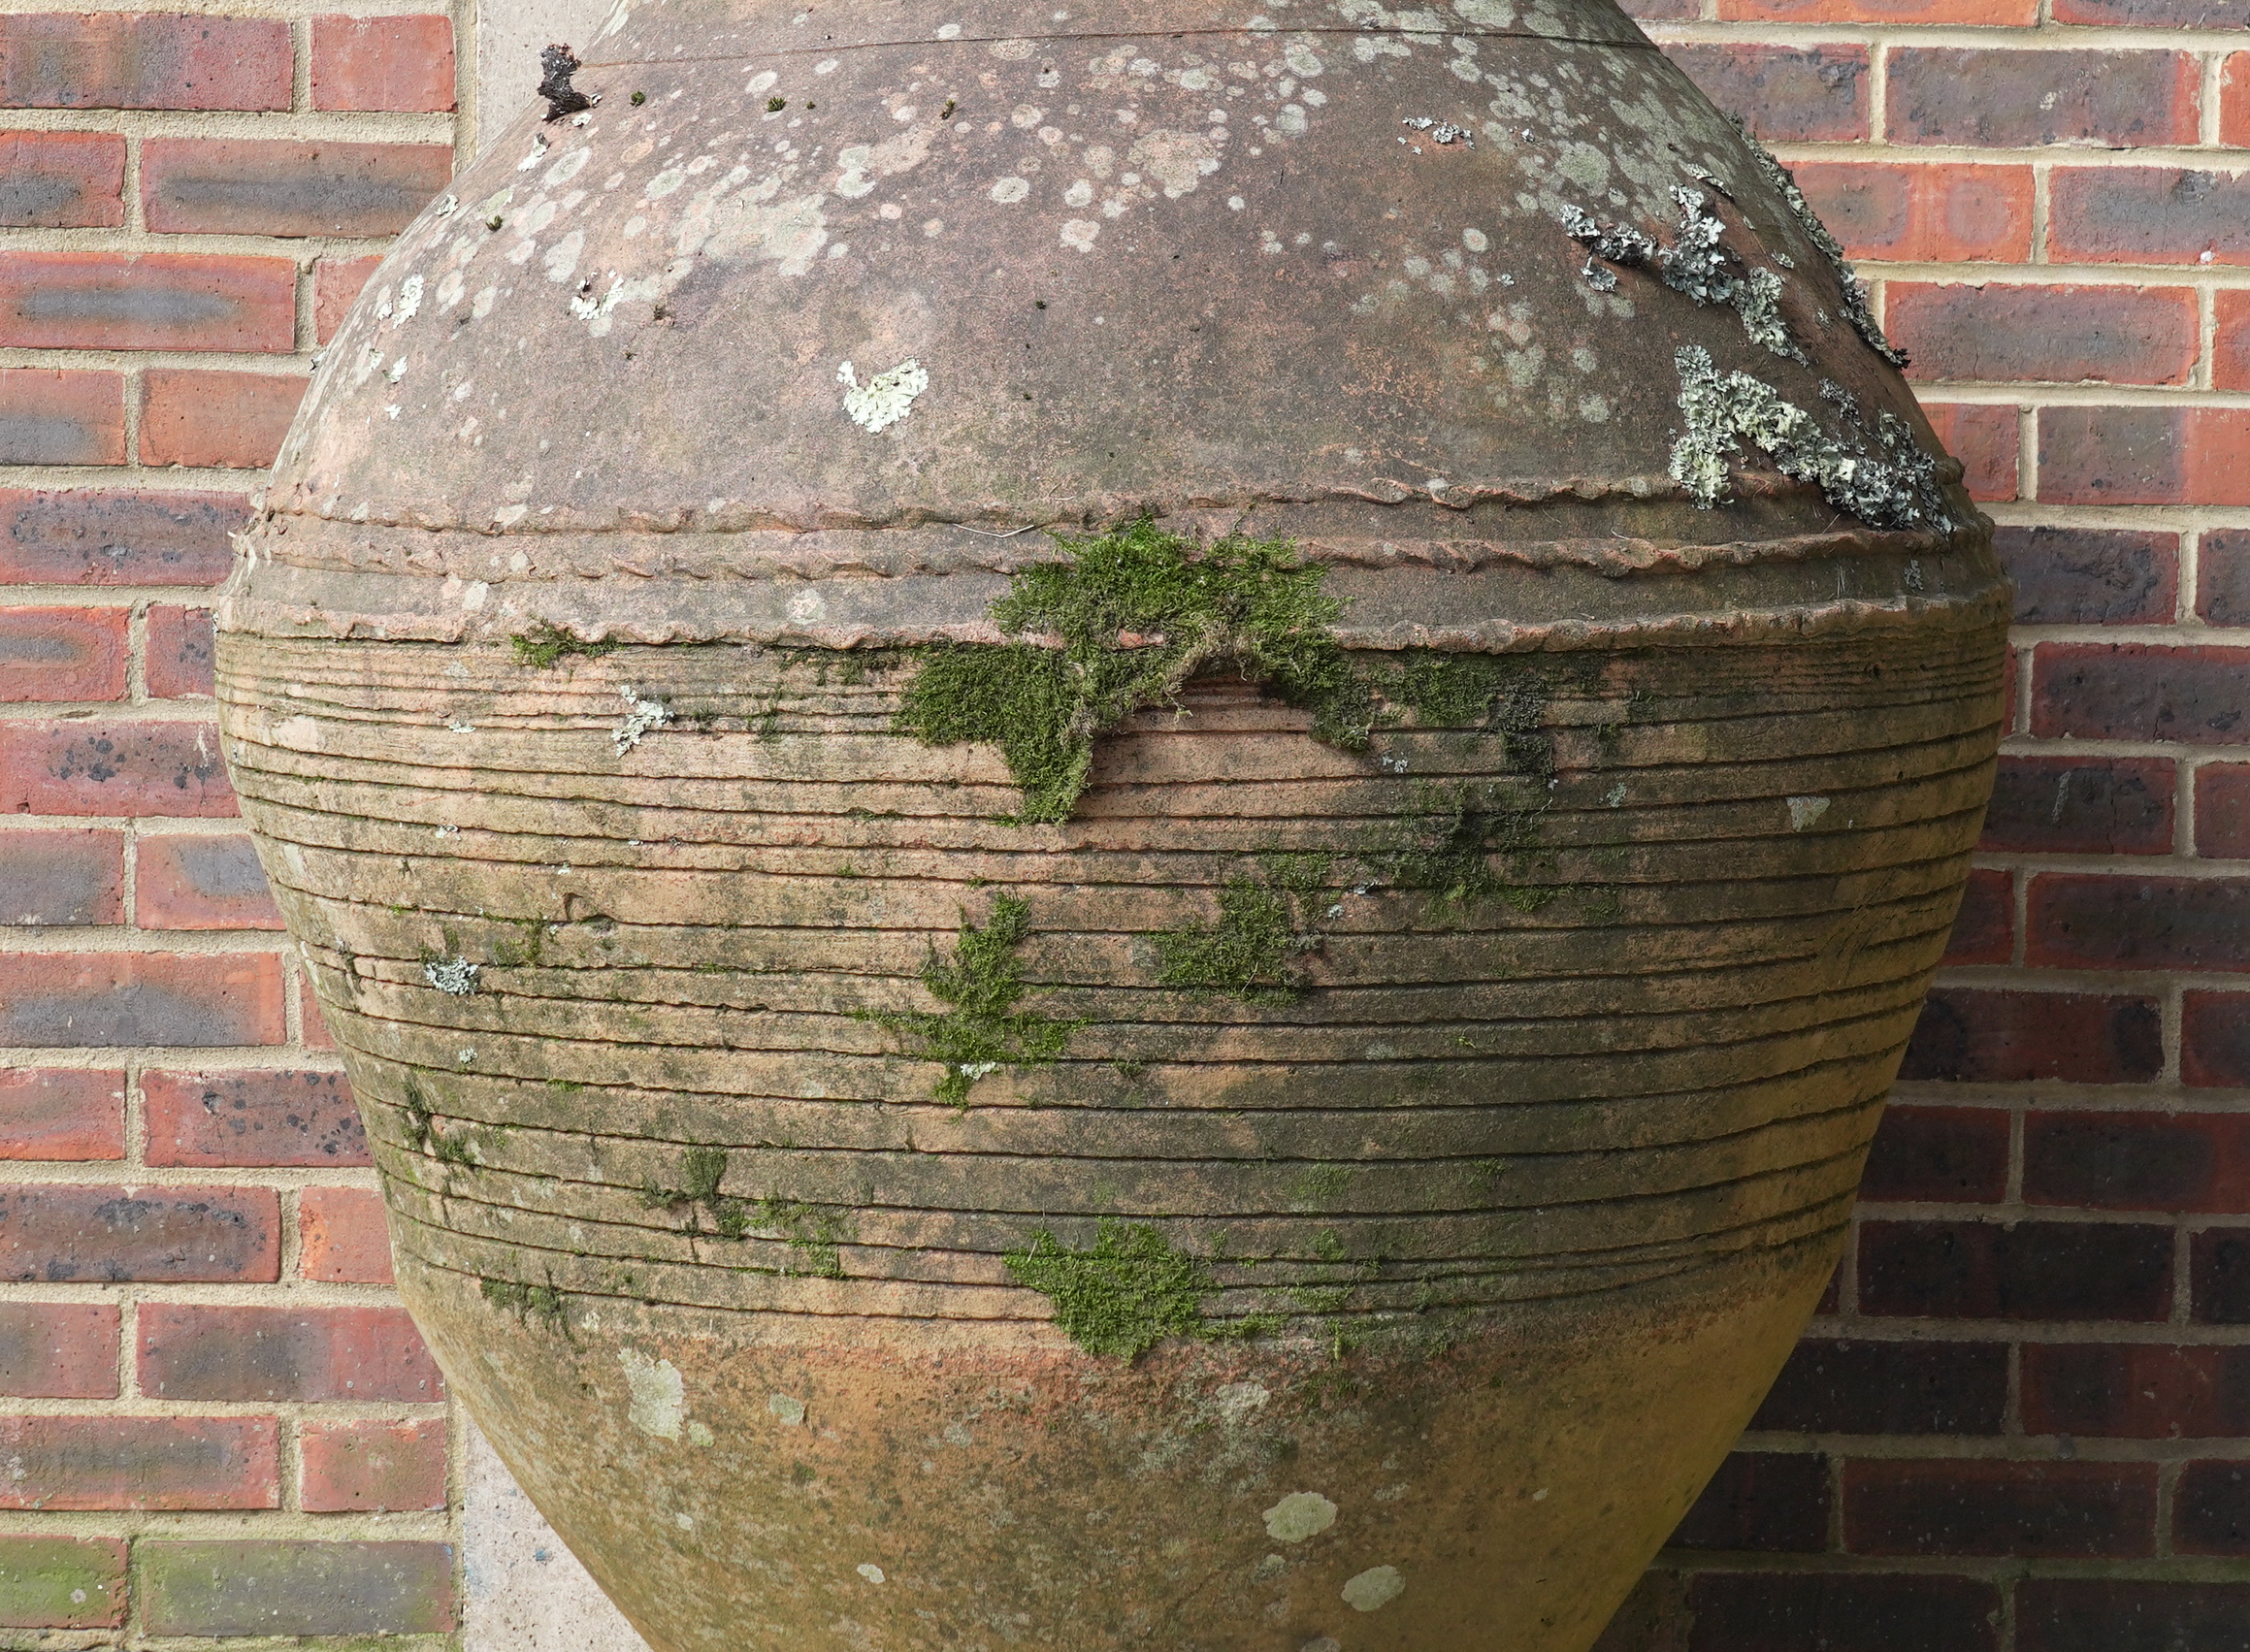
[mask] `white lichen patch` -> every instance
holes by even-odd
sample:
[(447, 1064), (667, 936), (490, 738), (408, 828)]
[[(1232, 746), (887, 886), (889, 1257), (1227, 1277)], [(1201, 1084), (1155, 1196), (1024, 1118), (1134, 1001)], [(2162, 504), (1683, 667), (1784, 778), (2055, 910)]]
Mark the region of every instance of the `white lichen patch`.
[(1397, 1568), (1386, 1565), (1364, 1571), (1350, 1578), (1343, 1586), (1341, 1594), (1347, 1603), (1362, 1613), (1376, 1611), (1397, 1598), (1404, 1591), (1405, 1581)]
[(1338, 1506), (1324, 1496), (1314, 1492), (1297, 1492), (1287, 1495), (1263, 1512), (1262, 1519), (1268, 1535), (1277, 1541), (1294, 1543), (1304, 1541), (1332, 1526), (1337, 1518)]
[(435, 959), (424, 962), (424, 976), (429, 985), (440, 991), (458, 997), (466, 997), (476, 992), (480, 966), (462, 957), (448, 959)]
[(408, 275), (402, 283), (395, 313), (391, 321), (394, 328), (403, 326), (418, 312), (424, 291), (424, 280), (420, 275)]
[(627, 716), (610, 733), (617, 755), (622, 756), (636, 747), (646, 733), (669, 721), (670, 712), (662, 701), (640, 696), (635, 687), (623, 684), (618, 691), (627, 707)]
[(621, 1348), (617, 1355), (629, 1387), (628, 1419), (632, 1425), (650, 1437), (672, 1440), (681, 1438), (685, 1409), (685, 1391), (683, 1375), (668, 1360), (654, 1359), (636, 1348)]
[(1792, 831), (1802, 832), (1810, 828), (1828, 812), (1832, 802), (1828, 797), (1817, 795), (1792, 795), (1785, 799)]
[(1156, 128), (1144, 134), (1133, 143), (1125, 156), (1126, 164), (1143, 174), (1171, 200), (1194, 191), (1200, 179), (1221, 171), (1225, 135)]
[(864, 387), (858, 381), (853, 363), (845, 360), (838, 369), (837, 382), (846, 388), (841, 406), (854, 423), (870, 433), (878, 433), (907, 417), (917, 398), (929, 388), (929, 373), (912, 357), (896, 367), (869, 379)]
[(881, 1567), (872, 1563), (863, 1563), (856, 1568), (857, 1573), (870, 1584), (883, 1584), (886, 1580), (886, 1573)]
[(1060, 237), (1061, 244), (1084, 253), (1090, 253), (1101, 230), (1100, 222), (1085, 219), (1069, 219), (1061, 227)]
[[(1802, 363), (1807, 359), (1780, 314), (1781, 277), (1770, 270), (1752, 270), (1737, 275), (1737, 261), (1719, 245), (1725, 225), (1703, 191), (1676, 185), (1671, 191), (1679, 214), (1673, 243), (1665, 246), (1634, 226), (1606, 224), (1575, 206), (1563, 205), (1556, 216), (1567, 234), (1607, 265), (1651, 270), (1665, 285), (1702, 305), (1724, 305), (1735, 308), (1748, 337), (1774, 354)], [(1617, 285), (1614, 272), (1589, 261), (1583, 275), (1590, 286), (1603, 293)]]
[(1755, 166), (1766, 182), (1775, 189), (1811, 242), (1829, 263), (1838, 281), (1844, 317), (1866, 343), (1886, 361), (1900, 369), (1909, 364), (1907, 354), (1890, 343), (1868, 305), (1866, 292), (1849, 266), (1842, 246), (1833, 237), (1795, 182), (1794, 178), (1751, 134), (1738, 118), (1736, 123)]
[(995, 203), (1005, 205), (1020, 203), (1027, 197), (1030, 191), (1030, 185), (1027, 179), (1019, 176), (1010, 175), (1001, 178), (993, 184), (989, 192), (990, 198)]
[(803, 1425), (807, 1412), (804, 1403), (796, 1397), (776, 1392), (769, 1395), (767, 1408), (770, 1414), (785, 1426), (795, 1427)]

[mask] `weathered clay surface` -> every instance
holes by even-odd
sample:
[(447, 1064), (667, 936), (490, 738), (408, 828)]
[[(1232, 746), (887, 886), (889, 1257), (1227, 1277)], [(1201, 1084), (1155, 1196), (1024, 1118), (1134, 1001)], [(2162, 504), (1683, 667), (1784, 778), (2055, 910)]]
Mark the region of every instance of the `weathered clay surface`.
[[(1135, 0), (1092, 18), (997, 0), (942, 13), (856, 0), (828, 11), (680, 0), (622, 10), (585, 56), (583, 122), (524, 120), (403, 239), (330, 351), (224, 605), (220, 687), (233, 777), (378, 1144), (404, 1287), (451, 1377), (524, 1487), (657, 1648), (1583, 1649), (1750, 1413), (1832, 1267), (1867, 1141), (1950, 923), (1987, 791), (2001, 707), (2003, 593), (1982, 524), (1778, 177), (1604, 0), (1388, 14), (1369, 0), (1224, 11)], [(1317, 570), (1325, 644), (1372, 707), (1354, 736), (1236, 647), (1097, 738), (1082, 793), (1042, 820), (993, 740), (928, 744), (912, 697), (944, 644), (1003, 652), (1005, 605), (1083, 536), (1149, 513), (1174, 545), (1247, 534)]]

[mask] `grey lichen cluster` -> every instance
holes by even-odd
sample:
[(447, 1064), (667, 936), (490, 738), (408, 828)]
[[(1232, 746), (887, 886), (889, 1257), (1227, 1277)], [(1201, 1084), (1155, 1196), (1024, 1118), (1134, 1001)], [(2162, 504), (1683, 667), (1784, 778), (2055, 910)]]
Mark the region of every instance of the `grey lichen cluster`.
[(1788, 477), (1817, 485), (1832, 503), (1879, 529), (1951, 528), (1934, 460), (1918, 448), (1906, 422), (1885, 410), (1875, 421), (1876, 452), (1868, 445), (1865, 419), (1848, 392), (1824, 380), (1821, 394), (1842, 412), (1842, 435), (1823, 428), (1818, 419), (1745, 372), (1719, 373), (1705, 349), (1686, 345), (1675, 354), (1682, 384), (1679, 404), (1687, 423), (1673, 451), (1669, 473), (1707, 508), (1728, 495), (1727, 457), (1742, 442), (1755, 447)]
[[(1567, 234), (1607, 264), (1650, 270), (1668, 287), (1702, 305), (1724, 305), (1737, 310), (1748, 338), (1776, 355), (1802, 363), (1807, 359), (1781, 315), (1778, 305), (1783, 283), (1772, 270), (1749, 270), (1738, 275), (1728, 254), (1719, 246), (1725, 225), (1703, 191), (1679, 184), (1672, 192), (1680, 213), (1672, 245), (1664, 245), (1633, 226), (1605, 224), (1576, 206), (1564, 206), (1557, 216)], [(1614, 286), (1614, 275), (1588, 262), (1587, 279), (1604, 291)]]

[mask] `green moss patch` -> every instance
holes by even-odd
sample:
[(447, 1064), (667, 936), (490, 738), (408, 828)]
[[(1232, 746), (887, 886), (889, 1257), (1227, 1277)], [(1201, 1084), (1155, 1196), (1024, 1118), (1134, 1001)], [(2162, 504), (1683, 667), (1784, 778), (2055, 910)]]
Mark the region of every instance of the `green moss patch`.
[(1512, 882), (1498, 865), (1533, 847), (1543, 807), (1526, 810), (1502, 801), (1485, 789), (1463, 785), (1454, 787), (1425, 786), (1416, 788), (1414, 813), (1398, 840), (1368, 858), (1387, 882), (1400, 889), (1426, 891), (1438, 908), (1463, 909), (1500, 899), (1523, 911), (1534, 911), (1552, 897), (1552, 890)]
[(1080, 1345), (1092, 1353), (1133, 1360), (1166, 1336), (1209, 1336), (1200, 1304), (1217, 1286), (1205, 1263), (1171, 1246), (1153, 1225), (1123, 1223), (1104, 1218), (1092, 1247), (1070, 1249), (1046, 1229), (1033, 1230), (1027, 1249), (1004, 1253), (1004, 1265), (1015, 1281), (1051, 1299), (1057, 1324)]
[(566, 656), (600, 657), (615, 651), (621, 644), (612, 640), (590, 644), (549, 624), (539, 623), (523, 633), (508, 638), (517, 663), (536, 669), (549, 668)]
[(917, 1053), (946, 1068), (934, 1091), (938, 1100), (964, 1107), (974, 1082), (1001, 1068), (1027, 1069), (1047, 1065), (1060, 1058), (1083, 1021), (1053, 1019), (1018, 1008), (1027, 991), (1020, 953), (1030, 932), (1028, 904), (1018, 896), (995, 896), (990, 918), (981, 928), (963, 913), (954, 956), (946, 960), (932, 947), (921, 976), (923, 987), (948, 1008), (943, 1012), (862, 1012), (859, 1019), (872, 1020), (917, 1043)]
[(669, 1188), (651, 1179), (643, 1182), (640, 1198), (644, 1208), (686, 1212), (690, 1232), (701, 1233), (701, 1219), (707, 1215), (716, 1235), (727, 1240), (742, 1240), (761, 1229), (787, 1244), (797, 1262), (787, 1271), (841, 1279), (840, 1242), (849, 1237), (846, 1220), (841, 1213), (772, 1194), (753, 1200), (724, 1194), (721, 1189), (728, 1171), (730, 1154), (723, 1148), (695, 1146), (683, 1155), (681, 1185)]
[(1294, 962), (1320, 944), (1315, 918), (1323, 895), (1333, 858), (1325, 854), (1271, 854), (1260, 857), (1260, 877), (1246, 873), (1227, 879), (1219, 892), (1220, 914), (1216, 922), (1159, 933), (1156, 938), (1159, 963), (1158, 985), (1224, 993), (1245, 1002), (1281, 1002), (1294, 998), (1304, 990), (1304, 981)]
[(519, 1282), (486, 1279), (480, 1281), (480, 1291), (485, 1301), (497, 1309), (514, 1313), (521, 1323), (536, 1323), (552, 1332), (568, 1336), (568, 1324), (563, 1293), (552, 1284), (527, 1285)]

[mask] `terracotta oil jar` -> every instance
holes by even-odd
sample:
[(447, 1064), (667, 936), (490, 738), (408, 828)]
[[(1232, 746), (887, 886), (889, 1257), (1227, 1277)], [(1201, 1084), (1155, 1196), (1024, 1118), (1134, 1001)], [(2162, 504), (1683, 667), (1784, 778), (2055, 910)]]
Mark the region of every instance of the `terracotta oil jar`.
[(377, 1146), (403, 1290), (455, 1387), (535, 1502), (661, 1652), (1157, 1648), (1166, 1652), (1583, 1652), (1753, 1410), (1835, 1266), (1868, 1139), (1956, 910), (2000, 732), (2005, 595), (1987, 535), (1828, 241), (1793, 185), (1605, 0), (1265, 4), (627, 0), (549, 113), (535, 108), (401, 239), (327, 352), (223, 601), (219, 687), (233, 781)]

